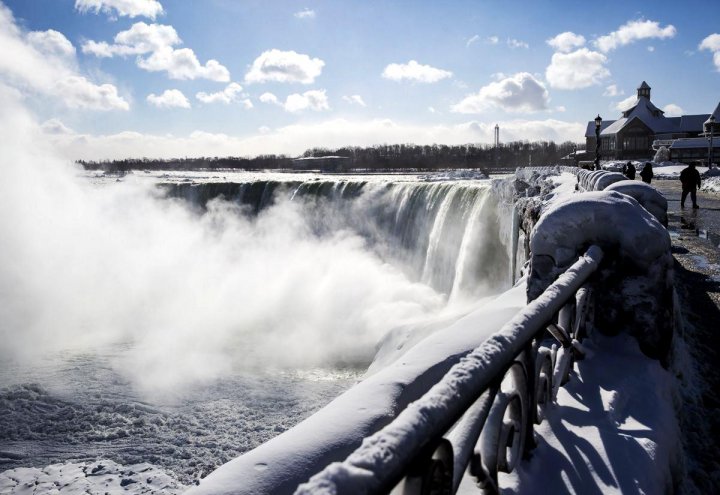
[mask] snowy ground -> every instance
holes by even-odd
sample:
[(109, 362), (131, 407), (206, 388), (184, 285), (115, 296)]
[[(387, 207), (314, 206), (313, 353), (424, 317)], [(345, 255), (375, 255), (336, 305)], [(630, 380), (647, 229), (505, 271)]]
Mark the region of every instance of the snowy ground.
[(681, 466), (678, 424), (673, 406), (676, 389), (674, 377), (657, 362), (649, 359), (641, 353), (634, 339), (622, 335), (615, 337), (602, 337), (584, 345), (588, 352), (586, 359), (577, 363), (570, 381), (560, 390), (556, 404), (548, 410), (547, 418), (537, 429), (538, 446), (529, 461), (523, 462), (516, 473), (501, 478), (504, 493), (538, 493), (557, 494), (561, 493), (606, 494), (640, 493), (655, 494), (672, 492), (674, 483), (680, 478), (680, 473), (671, 471)]
[(171, 476), (154, 466), (145, 463), (123, 467), (112, 461), (103, 460), (94, 462), (56, 464), (41, 468), (17, 468), (0, 473), (0, 493), (10, 493), (18, 495), (60, 494), (67, 495), (173, 495), (181, 493), (187, 488)]

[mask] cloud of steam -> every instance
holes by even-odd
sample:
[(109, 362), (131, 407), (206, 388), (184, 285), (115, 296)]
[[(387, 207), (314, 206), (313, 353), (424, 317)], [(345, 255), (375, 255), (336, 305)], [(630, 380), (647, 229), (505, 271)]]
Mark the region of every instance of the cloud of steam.
[(0, 343), (0, 361), (43, 359), (47, 352), (85, 352), (97, 347), (123, 345), (116, 366), (142, 393), (155, 394), (212, 381), (240, 367), (273, 364), (297, 366), (344, 362), (370, 362), (376, 341), (390, 328), (440, 309), (445, 299), (424, 285), (411, 282), (400, 270), (380, 260), (355, 233), (341, 230), (318, 236), (305, 220), (301, 205), (284, 201), (250, 220), (229, 203), (212, 202), (205, 214), (194, 213), (181, 202), (162, 198), (152, 187), (132, 181), (108, 185), (92, 184), (70, 165), (56, 157), (40, 129), (14, 90), (0, 86), (0, 136), (3, 152), (0, 158)]

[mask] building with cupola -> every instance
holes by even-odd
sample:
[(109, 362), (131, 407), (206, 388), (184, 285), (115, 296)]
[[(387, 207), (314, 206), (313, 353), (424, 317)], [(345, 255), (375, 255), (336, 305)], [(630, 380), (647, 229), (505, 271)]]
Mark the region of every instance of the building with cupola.
[[(714, 136), (713, 142), (714, 156), (716, 160), (720, 157), (720, 103), (711, 114), (685, 115), (677, 117), (666, 117), (663, 110), (659, 109), (651, 100), (651, 88), (644, 80), (637, 90), (636, 101), (616, 120), (602, 120), (600, 127), (600, 155), (603, 160), (612, 159), (651, 159), (658, 148), (663, 145), (670, 150), (670, 160), (682, 162), (707, 160), (710, 137)], [(589, 121), (586, 130), (586, 150), (591, 151), (596, 149), (596, 121)]]

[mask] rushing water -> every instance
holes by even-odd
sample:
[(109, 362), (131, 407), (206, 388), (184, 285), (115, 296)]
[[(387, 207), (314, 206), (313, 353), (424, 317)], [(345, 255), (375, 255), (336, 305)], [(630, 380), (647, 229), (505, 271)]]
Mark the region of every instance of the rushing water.
[[(492, 193), (490, 181), (424, 182), (413, 176), (365, 177), (284, 176), (279, 174), (226, 174), (217, 176), (186, 173), (126, 177), (123, 182), (96, 176), (94, 186), (73, 184), (64, 194), (81, 197), (101, 214), (85, 217), (89, 246), (79, 246), (73, 233), (58, 227), (52, 251), (37, 259), (20, 248), (35, 249), (36, 238), (18, 236), (13, 245), (21, 265), (48, 264), (41, 270), (30, 270), (17, 287), (36, 308), (5, 292), (1, 296), (14, 340), (0, 352), (0, 468), (41, 467), (58, 462), (109, 459), (124, 465), (147, 462), (172, 471), (184, 484), (290, 427), (331, 400), (362, 376), (381, 337), (394, 327), (463, 311), (468, 305), (509, 285), (509, 238), (503, 210)], [(68, 213), (57, 205), (56, 219), (62, 226)]]

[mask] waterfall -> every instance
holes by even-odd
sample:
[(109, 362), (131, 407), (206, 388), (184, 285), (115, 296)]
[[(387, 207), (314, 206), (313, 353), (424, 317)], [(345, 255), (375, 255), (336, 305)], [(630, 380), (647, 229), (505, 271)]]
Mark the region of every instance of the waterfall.
[(185, 199), (198, 208), (206, 208), (210, 201), (220, 198), (242, 206), (248, 215), (256, 215), (280, 201), (300, 203), (318, 235), (347, 228), (358, 233), (389, 262), (398, 265), (416, 281), (421, 282), (446, 295), (449, 301), (467, 300), (494, 293), (506, 287), (513, 281), (507, 275), (515, 272), (512, 263), (512, 229), (502, 224), (512, 222), (506, 209), (500, 208), (489, 182), (462, 182), (372, 181), (367, 178), (335, 180), (313, 178), (305, 181), (260, 180), (245, 182), (211, 183), (182, 183), (161, 185), (169, 197)]

